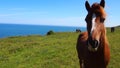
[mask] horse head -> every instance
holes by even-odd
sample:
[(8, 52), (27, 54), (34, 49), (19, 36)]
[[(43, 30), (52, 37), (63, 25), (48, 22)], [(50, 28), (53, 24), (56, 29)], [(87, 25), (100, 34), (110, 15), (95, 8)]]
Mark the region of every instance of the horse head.
[(88, 43), (87, 41), (88, 45), (88, 49), (91, 51), (96, 52), (100, 46), (100, 42), (102, 34), (105, 33), (104, 23), (106, 16), (106, 14), (104, 10), (105, 5), (105, 1), (103, 0), (100, 1), (102, 2), (98, 3), (94, 3), (91, 7), (90, 5), (87, 0), (85, 4), (86, 9), (88, 12), (87, 16), (86, 16), (85, 20), (87, 24), (88, 39)]

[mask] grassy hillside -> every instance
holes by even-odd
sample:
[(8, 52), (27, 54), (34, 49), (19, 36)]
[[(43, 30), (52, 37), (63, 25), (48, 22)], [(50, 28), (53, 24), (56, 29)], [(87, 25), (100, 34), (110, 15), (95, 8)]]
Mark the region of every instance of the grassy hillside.
[[(0, 40), (0, 68), (79, 68), (79, 64), (76, 51), (76, 44), (77, 38), (79, 34), (80, 33), (63, 32), (65, 33), (56, 33), (52, 35), (46, 36), (41, 36), (37, 35), (31, 36), (26, 36), (12, 37), (1, 39)], [(110, 44), (111, 52), (111, 60), (109, 66), (109, 68), (119, 68), (120, 66), (120, 28), (117, 28), (115, 32), (113, 33), (110, 32), (110, 29), (108, 29), (108, 33), (107, 33)]]

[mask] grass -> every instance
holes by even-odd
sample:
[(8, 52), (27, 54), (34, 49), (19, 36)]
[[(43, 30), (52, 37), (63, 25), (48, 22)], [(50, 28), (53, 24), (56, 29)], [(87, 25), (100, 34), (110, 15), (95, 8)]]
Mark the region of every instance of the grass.
[[(68, 32), (64, 32), (60, 33), (56, 33), (52, 35), (46, 36), (32, 35), (34, 36), (22, 36), (12, 37), (0, 39), (0, 68), (79, 68), (79, 63), (76, 50), (76, 44), (77, 38), (79, 34), (80, 33)], [(107, 34), (110, 45), (111, 53), (111, 60), (108, 68), (119, 68), (120, 66), (120, 45), (120, 28), (117, 28), (115, 32), (113, 33), (110, 32), (110, 29), (107, 29)]]

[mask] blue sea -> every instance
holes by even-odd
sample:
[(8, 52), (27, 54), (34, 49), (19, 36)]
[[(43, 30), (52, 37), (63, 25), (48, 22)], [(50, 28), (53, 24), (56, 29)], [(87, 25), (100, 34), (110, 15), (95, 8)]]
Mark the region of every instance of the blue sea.
[(84, 27), (75, 27), (61, 26), (54, 26), (40, 25), (28, 25), (14, 24), (0, 24), (0, 38), (2, 38), (14, 36), (19, 36), (34, 35), (46, 35), (47, 32), (51, 30), (53, 30), (55, 32), (75, 32), (77, 28), (78, 29), (81, 29), (79, 30), (84, 31), (87, 29)]

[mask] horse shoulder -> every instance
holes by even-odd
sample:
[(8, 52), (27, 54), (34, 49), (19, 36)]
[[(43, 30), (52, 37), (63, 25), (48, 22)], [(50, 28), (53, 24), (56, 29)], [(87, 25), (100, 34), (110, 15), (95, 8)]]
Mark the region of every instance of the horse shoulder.
[(106, 42), (104, 50), (104, 55), (105, 63), (107, 66), (110, 60), (110, 50), (108, 42), (107, 44)]
[(81, 42), (85, 42), (86, 41), (88, 37), (88, 33), (86, 32), (84, 32), (80, 34), (78, 38), (78, 41)]
[(77, 41), (77, 46), (76, 46), (78, 54), (78, 57), (81, 58), (83, 57), (86, 49), (86, 42), (88, 37), (87, 32), (84, 32), (80, 34)]

